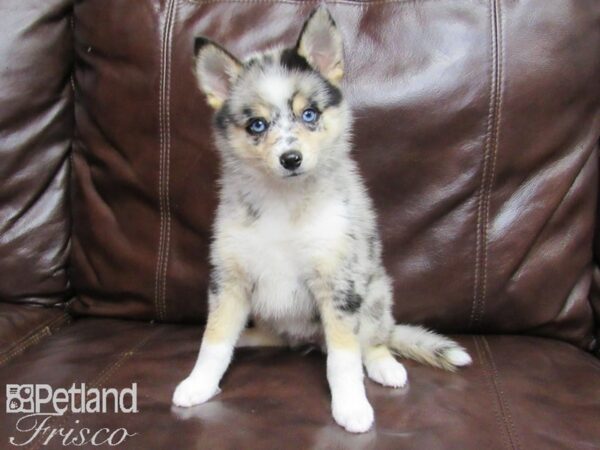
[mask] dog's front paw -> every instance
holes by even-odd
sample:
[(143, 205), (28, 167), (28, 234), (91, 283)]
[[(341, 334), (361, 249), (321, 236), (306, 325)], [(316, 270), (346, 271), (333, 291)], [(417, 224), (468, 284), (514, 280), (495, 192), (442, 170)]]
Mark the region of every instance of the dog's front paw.
[(374, 414), (373, 409), (365, 397), (353, 398), (341, 399), (332, 403), (332, 413), (335, 421), (349, 432), (358, 433), (364, 433), (370, 429), (374, 421)]
[(173, 395), (172, 401), (174, 405), (182, 407), (189, 407), (200, 404), (205, 402), (218, 393), (219, 391), (218, 385), (209, 383), (204, 380), (196, 378), (189, 377), (185, 379), (177, 386)]

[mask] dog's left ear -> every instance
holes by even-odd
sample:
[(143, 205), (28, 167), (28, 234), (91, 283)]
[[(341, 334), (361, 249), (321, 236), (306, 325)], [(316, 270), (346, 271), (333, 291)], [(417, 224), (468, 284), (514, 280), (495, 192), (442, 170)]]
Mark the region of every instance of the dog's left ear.
[(343, 63), (343, 48), (342, 37), (331, 15), (325, 6), (321, 6), (314, 10), (305, 23), (298, 40), (296, 52), (307, 60), (309, 64), (331, 82), (337, 85), (341, 82), (344, 70)]

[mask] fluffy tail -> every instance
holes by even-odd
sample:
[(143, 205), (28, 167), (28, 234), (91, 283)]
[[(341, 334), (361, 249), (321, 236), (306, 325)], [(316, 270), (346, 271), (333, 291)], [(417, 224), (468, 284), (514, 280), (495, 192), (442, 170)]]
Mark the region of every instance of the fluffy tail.
[(464, 348), (454, 341), (450, 339), (419, 326), (403, 325), (396, 325), (391, 335), (389, 344), (390, 350), (398, 356), (410, 359), (432, 366), (451, 371), (455, 371), (457, 367), (465, 366), (471, 364), (472, 360)]

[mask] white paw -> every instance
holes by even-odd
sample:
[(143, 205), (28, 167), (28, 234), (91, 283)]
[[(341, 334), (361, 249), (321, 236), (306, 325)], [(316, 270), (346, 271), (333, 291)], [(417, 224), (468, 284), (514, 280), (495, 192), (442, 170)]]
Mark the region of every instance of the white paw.
[(472, 363), (472, 359), (466, 351), (461, 348), (452, 348), (444, 352), (444, 356), (446, 360), (455, 366), (460, 367), (469, 365)]
[(372, 380), (382, 385), (396, 388), (404, 386), (407, 381), (407, 372), (403, 365), (391, 357), (385, 357), (370, 361), (366, 365), (368, 377)]
[(218, 393), (219, 391), (218, 385), (209, 383), (201, 379), (189, 377), (185, 379), (177, 386), (173, 395), (172, 401), (174, 405), (182, 407), (189, 407), (200, 404), (205, 402)]
[(334, 420), (341, 426), (351, 433), (364, 433), (370, 429), (374, 420), (374, 412), (366, 397), (360, 397), (355, 399), (341, 399), (341, 401), (334, 401), (332, 404), (332, 412)]

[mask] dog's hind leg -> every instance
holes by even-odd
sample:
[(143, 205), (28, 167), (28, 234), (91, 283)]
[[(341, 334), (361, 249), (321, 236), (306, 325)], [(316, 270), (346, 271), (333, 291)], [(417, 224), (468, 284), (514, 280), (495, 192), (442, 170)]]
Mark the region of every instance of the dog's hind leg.
[(369, 346), (363, 350), (363, 362), (366, 368), (367, 374), (370, 379), (382, 385), (396, 388), (404, 386), (407, 380), (407, 374), (406, 370), (402, 364), (396, 360), (386, 345)]

